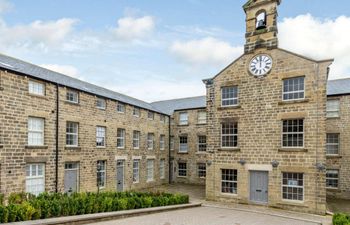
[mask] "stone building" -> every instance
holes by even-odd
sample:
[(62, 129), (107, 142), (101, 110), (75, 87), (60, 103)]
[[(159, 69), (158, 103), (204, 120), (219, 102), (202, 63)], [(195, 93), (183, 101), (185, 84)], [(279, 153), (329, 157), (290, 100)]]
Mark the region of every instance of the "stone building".
[(334, 60), (315, 60), (278, 48), (277, 10), (280, 0), (250, 0), (243, 7), (246, 13), (246, 41), (244, 54), (212, 78), (204, 80), (207, 92), (206, 96), (202, 96), (149, 103), (115, 92), (0, 54), (0, 192), (7, 195), (11, 192), (27, 191), (36, 194), (45, 191), (57, 191), (62, 192), (142, 189), (172, 182), (205, 185), (207, 199), (211, 200), (249, 204), (262, 204), (273, 207), (305, 212), (324, 214), (326, 210), (326, 197), (350, 198), (350, 79), (328, 81), (329, 67)]

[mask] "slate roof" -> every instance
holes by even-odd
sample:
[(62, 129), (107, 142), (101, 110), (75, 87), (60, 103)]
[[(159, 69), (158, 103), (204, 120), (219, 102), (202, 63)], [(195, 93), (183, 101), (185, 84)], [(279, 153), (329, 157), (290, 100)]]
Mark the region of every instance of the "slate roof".
[(328, 96), (333, 95), (339, 95), (350, 94), (350, 78), (343, 78), (345, 79), (330, 80), (328, 81), (327, 88), (327, 94)]
[(145, 109), (161, 113), (163, 112), (154, 107), (149, 103), (139, 100), (117, 92), (112, 91), (102, 87), (67, 76), (60, 73), (55, 72), (24, 61), (1, 54), (0, 55), (0, 67), (8, 70), (13, 71), (53, 83), (83, 91), (92, 94), (102, 97), (108, 98), (135, 106)]
[(190, 109), (201, 108), (205, 108), (206, 106), (206, 96), (198, 96), (196, 97), (192, 97), (177, 99), (167, 100), (163, 101), (159, 101), (151, 103), (152, 105), (153, 106), (157, 108), (163, 112), (169, 115), (171, 115), (175, 110)]

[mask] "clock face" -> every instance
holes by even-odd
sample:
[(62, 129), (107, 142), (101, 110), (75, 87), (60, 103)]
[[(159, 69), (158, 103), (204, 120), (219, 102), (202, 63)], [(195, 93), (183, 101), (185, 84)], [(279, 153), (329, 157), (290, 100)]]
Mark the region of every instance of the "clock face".
[(267, 74), (272, 68), (272, 58), (267, 55), (261, 54), (263, 55), (258, 55), (254, 57), (251, 61), (249, 66), (249, 70), (253, 75), (258, 76), (262, 76)]

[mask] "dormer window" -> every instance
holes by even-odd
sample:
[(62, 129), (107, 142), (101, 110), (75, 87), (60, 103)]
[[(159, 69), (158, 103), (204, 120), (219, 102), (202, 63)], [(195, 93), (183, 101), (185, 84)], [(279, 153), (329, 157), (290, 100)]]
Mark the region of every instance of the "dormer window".
[(256, 30), (265, 29), (267, 24), (266, 21), (266, 12), (264, 11), (262, 12), (261, 12), (257, 15), (256, 20)]

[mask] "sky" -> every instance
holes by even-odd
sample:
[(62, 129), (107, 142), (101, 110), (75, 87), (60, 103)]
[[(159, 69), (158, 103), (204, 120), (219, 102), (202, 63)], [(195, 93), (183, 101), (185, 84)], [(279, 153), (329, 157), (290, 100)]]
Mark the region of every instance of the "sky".
[[(148, 102), (193, 96), (205, 95), (205, 87), (201, 80), (212, 77), (243, 53), (245, 25), (245, 16), (242, 6), (247, 0), (171, 0), (62, 0), (58, 1), (38, 0), (33, 1), (15, 0), (0, 0), (0, 52), (47, 68)], [(346, 0), (283, 0), (279, 8), (278, 22), (280, 47), (315, 59), (325, 59), (334, 58), (335, 62), (331, 65), (330, 79), (350, 78), (350, 2)]]

